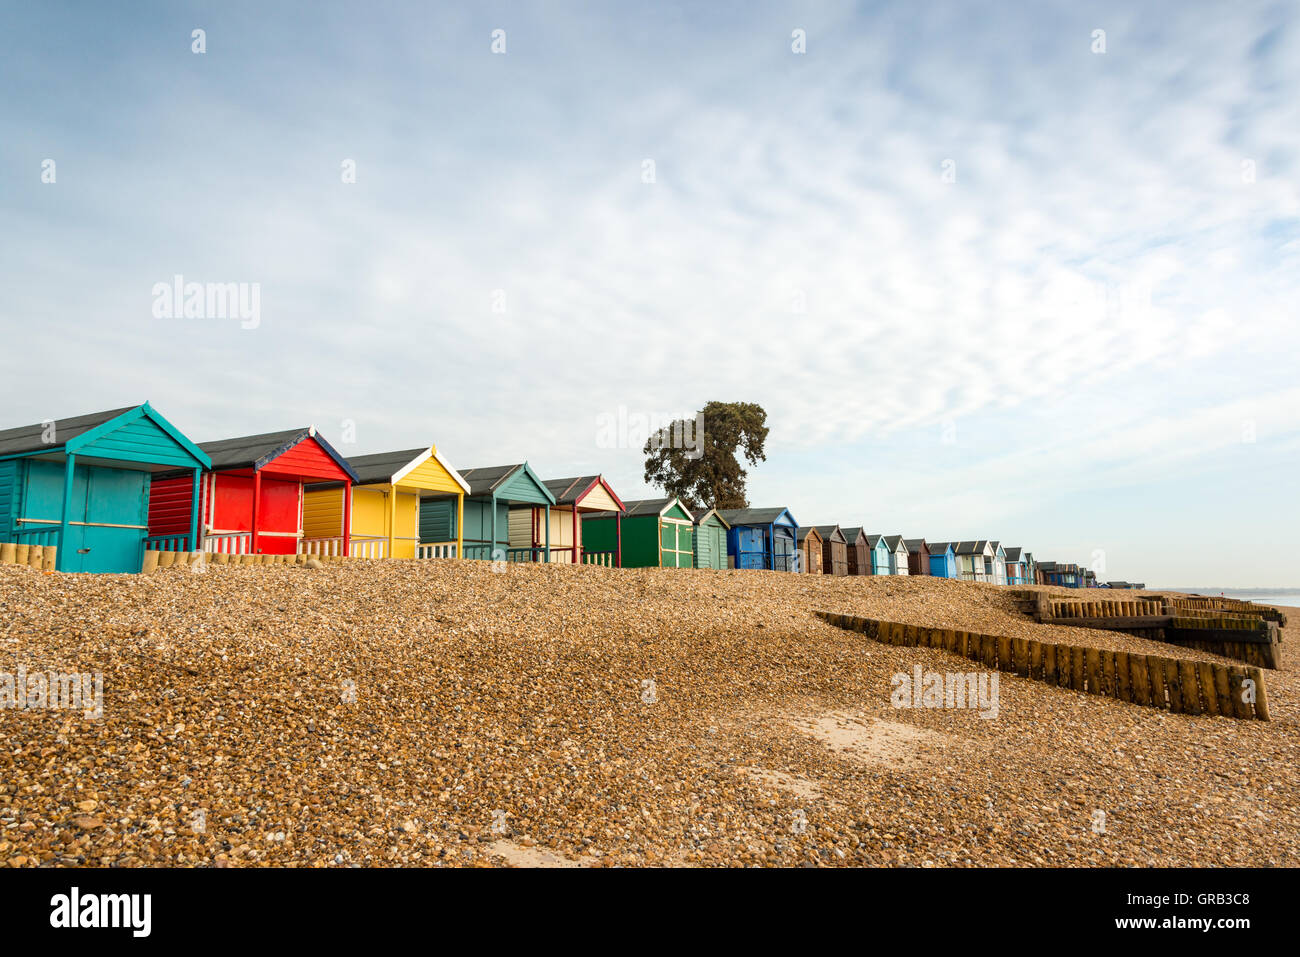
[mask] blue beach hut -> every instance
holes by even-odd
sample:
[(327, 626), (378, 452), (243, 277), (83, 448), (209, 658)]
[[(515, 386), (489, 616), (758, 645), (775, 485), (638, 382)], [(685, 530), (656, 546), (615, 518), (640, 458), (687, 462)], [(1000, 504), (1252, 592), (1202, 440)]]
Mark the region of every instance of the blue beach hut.
[(796, 561), (798, 524), (787, 508), (764, 508), (719, 509), (717, 513), (730, 526), (727, 533), (727, 550), (737, 569), (759, 569), (795, 571)]
[(957, 563), (954, 550), (954, 542), (929, 542), (929, 574), (934, 577), (939, 577), (953, 579), (958, 577), (957, 570)]

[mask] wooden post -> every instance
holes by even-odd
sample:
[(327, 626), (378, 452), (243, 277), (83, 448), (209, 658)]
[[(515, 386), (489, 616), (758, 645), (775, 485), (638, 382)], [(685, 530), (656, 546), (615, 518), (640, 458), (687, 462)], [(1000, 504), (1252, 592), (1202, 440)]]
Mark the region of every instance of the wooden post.
[(581, 558), (579, 544), (579, 526), (577, 506), (575, 501), (572, 510), (572, 563), (576, 565), (581, 564)]
[[(491, 510), (490, 523), (490, 537), (489, 560), (494, 561), (497, 559), (495, 553), (497, 548), (497, 498), (495, 492), (490, 496), (490, 506)], [(549, 533), (549, 515), (548, 517), (548, 535)]]
[(621, 553), (621, 520), (622, 512), (618, 511), (615, 516), (616, 520), (616, 542), (615, 567), (622, 568)]
[(1201, 699), (1206, 715), (1216, 715), (1221, 714), (1218, 703), (1218, 696), (1216, 691), (1213, 666), (1206, 662), (1197, 662), (1196, 667)]
[(1254, 710), (1256, 719), (1270, 721), (1269, 708), (1264, 678), (1259, 668), (1247, 668), (1248, 677), (1254, 681), (1256, 697)]
[(1183, 700), (1183, 708), (1186, 713), (1196, 716), (1203, 713), (1200, 701), (1199, 681), (1197, 675), (1197, 663), (1187, 660), (1179, 660), (1178, 665), (1180, 688)]
[(459, 560), (464, 558), (463, 531), (464, 507), (464, 493), (462, 491), (457, 493), (456, 532), (456, 539), (457, 549), (456, 556)]
[(250, 547), (250, 554), (256, 554), (258, 550), (258, 534), (261, 491), (261, 471), (256, 470), (254, 477)]
[(389, 497), (388, 544), (386, 558), (395, 558), (395, 528), (397, 516), (396, 506), (398, 493), (397, 485), (395, 483), (390, 486)]
[(1103, 695), (1101, 659), (1100, 650), (1092, 647), (1085, 649), (1086, 661), (1086, 668), (1087, 692), (1094, 695)]
[[(350, 543), (352, 508), (352, 486), (351, 479), (346, 479), (344, 485), (343, 519), (342, 538), (342, 557), (350, 557)], [(299, 495), (303, 494), (301, 487)]]
[(199, 524), (201, 500), (201, 486), (202, 468), (195, 468), (193, 472), (191, 514), (190, 521), (190, 551), (201, 551), (200, 530)]
[(61, 517), (57, 541), (57, 571), (67, 571), (70, 563), (67, 545), (67, 534), (70, 517), (73, 488), (75, 481), (75, 454), (69, 453), (66, 457)]
[(1165, 679), (1164, 660), (1153, 656), (1144, 656), (1146, 662), (1148, 677), (1150, 684), (1152, 702), (1153, 706), (1161, 708), (1170, 708), (1170, 703), (1167, 698), (1167, 687)]
[(1160, 659), (1164, 674), (1165, 684), (1169, 694), (1170, 710), (1181, 713), (1184, 709), (1181, 683), (1178, 672), (1177, 662), (1172, 659)]
[(1115, 671), (1113, 695), (1122, 700), (1129, 702), (1133, 701), (1129, 656), (1127, 652), (1114, 652)]
[(550, 510), (549, 505), (544, 506), (545, 518), (545, 544), (544, 561), (549, 563), (550, 557), (549, 530), (550, 532)]

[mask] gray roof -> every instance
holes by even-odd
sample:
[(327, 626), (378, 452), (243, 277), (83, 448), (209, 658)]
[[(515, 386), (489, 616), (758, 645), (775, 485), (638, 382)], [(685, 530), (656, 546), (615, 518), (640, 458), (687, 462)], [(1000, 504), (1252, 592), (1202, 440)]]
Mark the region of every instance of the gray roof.
[(555, 498), (558, 505), (573, 505), (579, 496), (584, 493), (595, 483), (600, 480), (601, 475), (591, 475), (571, 478), (544, 480), (545, 485)]
[(460, 476), (469, 485), (471, 496), (485, 495), (489, 494), (504, 483), (519, 470), (523, 468), (523, 463), (510, 465), (458, 470)]
[(841, 530), (844, 535), (847, 542), (853, 545), (860, 536), (865, 538), (865, 534), (860, 526), (842, 528)]
[(719, 510), (719, 513), (729, 525), (764, 525), (771, 524), (784, 513), (788, 512), (787, 508), (748, 508)]
[(869, 547), (874, 550), (878, 544), (885, 536), (878, 534), (869, 534), (866, 536)]
[(199, 448), (209, 455), (214, 470), (242, 468), (251, 468), (259, 461), (275, 456), (294, 444), (311, 431), (307, 427), (270, 433), (199, 443)]
[(725, 527), (729, 527), (727, 520), (715, 509), (709, 508), (702, 506), (694, 508), (688, 506), (688, 510), (693, 514), (694, 524), (699, 525), (712, 513), (717, 520), (722, 523)]
[(429, 452), (428, 446), (420, 449), (371, 454), (362, 456), (351, 457), (349, 461), (357, 475), (359, 484), (377, 484), (390, 482), (392, 477), (419, 457)]
[(816, 526), (802, 526), (798, 528), (797, 535), (797, 540), (801, 542), (805, 541), (810, 532), (817, 531), (818, 537), (821, 538), (823, 537), (820, 531), (818, 531)]
[(0, 455), (22, 454), (29, 452), (58, 450), (69, 440), (128, 412), (138, 406), (133, 406), (119, 409), (76, 416), (53, 421), (55, 443), (42, 442), (42, 437), (47, 427), (45, 423), (13, 428), (0, 431)]
[(1007, 561), (1017, 561), (1021, 560), (1022, 547), (1005, 547), (1004, 550)]
[(816, 525), (815, 527), (823, 540), (847, 540), (844, 535), (842, 529), (837, 525)]
[(929, 552), (928, 543), (923, 539), (904, 539), (904, 544), (909, 553), (920, 553), (924, 545), (927, 555)]
[(939, 542), (931, 541), (926, 544), (931, 555), (945, 553), (950, 548), (955, 551), (955, 543), (951, 542)]
[[(654, 499), (634, 500), (624, 501), (624, 508), (623, 517), (658, 515), (673, 501), (673, 497), (663, 497)], [(605, 519), (614, 518), (617, 513), (609, 510), (587, 513), (585, 519)]]
[(899, 546), (903, 541), (902, 536), (898, 535), (884, 536), (887, 545), (891, 551), (897, 552)]

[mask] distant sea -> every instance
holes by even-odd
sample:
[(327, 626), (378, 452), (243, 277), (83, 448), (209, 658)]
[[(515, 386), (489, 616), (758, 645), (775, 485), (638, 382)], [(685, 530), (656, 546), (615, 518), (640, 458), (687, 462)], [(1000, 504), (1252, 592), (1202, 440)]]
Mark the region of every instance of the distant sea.
[(1300, 588), (1268, 588), (1258, 589), (1236, 588), (1224, 588), (1209, 586), (1161, 586), (1153, 590), (1186, 592), (1210, 596), (1222, 596), (1262, 604), (1300, 607)]

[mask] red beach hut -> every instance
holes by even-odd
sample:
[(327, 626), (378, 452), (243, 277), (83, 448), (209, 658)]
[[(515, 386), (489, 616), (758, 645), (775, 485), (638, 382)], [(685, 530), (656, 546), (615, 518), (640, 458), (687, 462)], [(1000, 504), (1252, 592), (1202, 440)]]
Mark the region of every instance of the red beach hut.
[[(199, 444), (213, 463), (200, 480), (200, 547), (203, 551), (236, 554), (296, 554), (303, 536), (304, 484), (339, 483), (345, 488), (341, 529), (342, 554), (349, 554), (351, 515), (351, 485), (359, 478), (346, 460), (318, 434), (313, 427)], [(187, 476), (154, 481), (150, 492), (149, 519), (150, 547), (167, 550), (167, 541), (191, 514), (192, 480)]]

